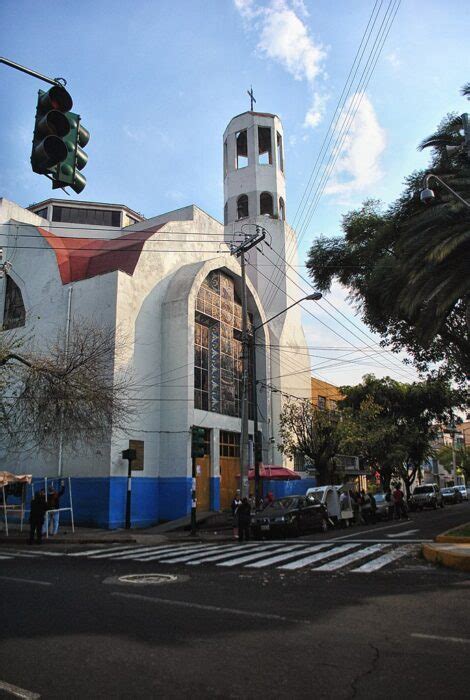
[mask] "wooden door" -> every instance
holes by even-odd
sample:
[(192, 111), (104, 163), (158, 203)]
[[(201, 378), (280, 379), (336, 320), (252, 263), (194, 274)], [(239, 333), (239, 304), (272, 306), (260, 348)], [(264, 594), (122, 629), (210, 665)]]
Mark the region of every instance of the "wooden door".
[(197, 505), (196, 509), (199, 511), (210, 511), (210, 456), (208, 455), (203, 456), (205, 457), (197, 458), (196, 463), (196, 485)]
[(220, 508), (223, 510), (229, 510), (236, 491), (239, 487), (240, 461), (239, 457), (224, 457), (220, 456)]

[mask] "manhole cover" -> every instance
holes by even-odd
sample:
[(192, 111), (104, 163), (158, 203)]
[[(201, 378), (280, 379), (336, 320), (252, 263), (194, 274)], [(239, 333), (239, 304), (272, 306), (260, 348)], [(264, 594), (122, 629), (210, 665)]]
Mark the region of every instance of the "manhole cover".
[(133, 584), (138, 584), (142, 585), (149, 584), (155, 585), (156, 584), (162, 584), (176, 582), (179, 578), (175, 575), (154, 573), (154, 574), (132, 574), (119, 577), (118, 581), (122, 583)]

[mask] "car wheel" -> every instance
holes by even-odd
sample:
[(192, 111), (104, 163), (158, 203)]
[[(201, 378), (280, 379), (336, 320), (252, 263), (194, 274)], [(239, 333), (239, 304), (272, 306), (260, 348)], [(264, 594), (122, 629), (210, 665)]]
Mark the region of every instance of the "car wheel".
[(444, 508), (444, 501), (442, 500), (440, 504), (441, 509)]
[(432, 506), (434, 510), (437, 510), (437, 501), (434, 501)]
[(294, 520), (291, 525), (290, 528), (290, 532), (293, 537), (299, 537), (301, 534), (301, 529), (298, 520)]

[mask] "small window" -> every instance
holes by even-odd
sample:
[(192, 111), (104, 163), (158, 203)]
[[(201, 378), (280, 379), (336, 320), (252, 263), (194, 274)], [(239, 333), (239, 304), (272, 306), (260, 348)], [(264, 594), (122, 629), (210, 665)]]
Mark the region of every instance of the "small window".
[(236, 153), (237, 155), (236, 164), (237, 170), (248, 166), (247, 136), (247, 131), (243, 130), (236, 134)]
[(34, 212), (36, 215), (42, 218), (47, 219), (47, 207), (42, 209), (41, 209)]
[(239, 197), (237, 201), (237, 219), (247, 218), (249, 215), (248, 196), (244, 194)]
[(17, 328), (25, 325), (25, 309), (22, 296), (20, 289), (10, 276), (6, 276), (6, 288), (2, 330), (7, 330)]
[(258, 127), (258, 164), (265, 165), (272, 164), (272, 156), (271, 133), (271, 129), (268, 127)]
[(260, 196), (260, 215), (266, 215), (273, 216), (273, 198), (271, 194), (267, 192), (263, 192)]
[(228, 203), (226, 202), (224, 206), (224, 224), (226, 225), (228, 222)]
[(284, 172), (283, 158), (282, 143), (282, 137), (280, 133), (276, 132), (277, 154), (277, 159), (278, 167), (280, 168), (281, 172)]
[(225, 139), (224, 144), (224, 178), (227, 174), (228, 168), (228, 159), (227, 146), (227, 142)]
[(319, 394), (318, 399), (318, 408), (321, 410), (325, 410), (326, 408), (326, 397), (324, 396), (320, 396)]
[(279, 218), (283, 221), (285, 221), (285, 205), (284, 201), (282, 197), (280, 197), (279, 200)]

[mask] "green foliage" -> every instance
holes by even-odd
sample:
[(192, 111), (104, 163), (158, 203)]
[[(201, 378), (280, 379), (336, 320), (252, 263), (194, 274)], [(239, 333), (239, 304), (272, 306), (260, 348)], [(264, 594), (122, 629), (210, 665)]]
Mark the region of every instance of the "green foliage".
[(340, 387), (345, 399), (338, 405), (344, 418), (341, 450), (361, 456), (368, 467), (379, 473), (383, 484), (387, 487), (394, 476), (402, 478), (408, 491), (426, 458), (433, 454), (433, 442), (437, 434), (439, 421), (449, 420), (454, 407), (462, 403), (462, 396), (441, 379), (407, 384), (388, 378), (378, 379), (373, 375), (366, 375), (360, 385)]
[[(470, 479), (470, 446), (463, 445), (455, 448), (456, 465), (458, 469), (462, 470), (466, 477), (466, 479)], [(452, 447), (448, 446), (442, 446), (437, 453), (437, 457), (439, 461), (449, 473), (452, 473), (453, 467), (453, 460)]]
[[(470, 210), (436, 180), (429, 182), (437, 197), (431, 205), (423, 205), (419, 196), (423, 183), (424, 172), (416, 172), (407, 178), (405, 190), (399, 200), (384, 211), (377, 200), (366, 200), (360, 208), (345, 215), (342, 222), (343, 236), (316, 240), (309, 252), (307, 266), (317, 289), (328, 292), (335, 279), (350, 289), (350, 297), (360, 311), (363, 321), (383, 338), (383, 342), (397, 351), (405, 349), (411, 354), (419, 371), (435, 374), (434, 364), (438, 364), (442, 374), (461, 382), (470, 372), (470, 345), (468, 336), (470, 321), (470, 277), (468, 270), (470, 255)], [(464, 147), (461, 118), (453, 114), (447, 116), (439, 126), (435, 134), (423, 141), (421, 148), (432, 147), (431, 169), (464, 198), (470, 201), (470, 157)], [(446, 145), (458, 145), (458, 149), (449, 155)]]

